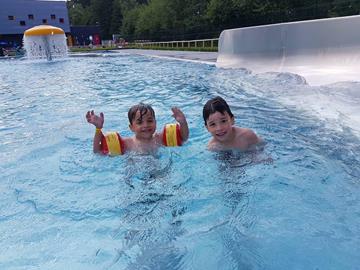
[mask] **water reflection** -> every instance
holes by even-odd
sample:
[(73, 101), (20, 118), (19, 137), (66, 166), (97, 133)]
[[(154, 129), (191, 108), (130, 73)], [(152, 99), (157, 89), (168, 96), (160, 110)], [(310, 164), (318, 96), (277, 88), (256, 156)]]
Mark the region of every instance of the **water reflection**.
[(181, 217), (185, 212), (185, 208), (181, 204), (177, 197), (177, 186), (173, 184), (172, 177), (173, 157), (172, 153), (160, 152), (150, 155), (128, 155), (125, 159), (126, 172), (124, 180), (127, 184), (128, 190), (122, 193), (122, 198), (119, 198), (119, 202), (124, 210), (118, 229), (114, 233), (113, 237), (122, 241), (118, 250), (118, 258), (112, 262), (112, 267), (126, 265), (126, 269), (181, 269), (184, 252), (182, 249), (176, 246), (176, 239), (183, 234), (182, 222)]

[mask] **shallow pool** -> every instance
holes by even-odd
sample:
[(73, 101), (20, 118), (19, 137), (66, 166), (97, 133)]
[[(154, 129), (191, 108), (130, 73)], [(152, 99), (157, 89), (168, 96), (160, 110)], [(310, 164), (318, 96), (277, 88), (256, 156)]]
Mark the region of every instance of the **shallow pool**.
[[(331, 95), (341, 96), (345, 92), (357, 92), (359, 83), (346, 83), (323, 87), (310, 87), (297, 75), (271, 73), (255, 75), (246, 70), (224, 70), (207, 65), (122, 54), (100, 54), (96, 57), (77, 57), (51, 62), (30, 62), (23, 60), (4, 60), (0, 62), (0, 168), (1, 172), (0, 189), (0, 269), (275, 269), (358, 269), (360, 262), (360, 141), (356, 127), (351, 125), (353, 118), (324, 108), (324, 100), (331, 100)], [(189, 120), (190, 140), (182, 148), (163, 148), (155, 155), (128, 155), (111, 158), (92, 154), (92, 137), (95, 129), (87, 123), (84, 116), (88, 109), (105, 112), (105, 130), (119, 130), (122, 136), (131, 136), (128, 126), (127, 111), (130, 106), (141, 101), (152, 104), (155, 109), (159, 131), (165, 123), (172, 122), (170, 106), (181, 107)], [(252, 128), (267, 142), (264, 148), (252, 153), (209, 153), (205, 146), (210, 137), (203, 126), (202, 105), (213, 95), (222, 95), (231, 106), (238, 125)], [(360, 100), (356, 97), (343, 99), (349, 109)], [(324, 95), (322, 100), (314, 100), (314, 93)]]

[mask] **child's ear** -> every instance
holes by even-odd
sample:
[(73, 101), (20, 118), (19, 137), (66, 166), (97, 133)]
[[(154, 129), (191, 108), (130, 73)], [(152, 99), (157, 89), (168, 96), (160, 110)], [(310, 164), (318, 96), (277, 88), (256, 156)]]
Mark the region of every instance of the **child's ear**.
[(235, 123), (234, 117), (231, 117), (231, 124), (234, 125)]
[(132, 125), (133, 124), (129, 124), (129, 128), (133, 133), (134, 131)]

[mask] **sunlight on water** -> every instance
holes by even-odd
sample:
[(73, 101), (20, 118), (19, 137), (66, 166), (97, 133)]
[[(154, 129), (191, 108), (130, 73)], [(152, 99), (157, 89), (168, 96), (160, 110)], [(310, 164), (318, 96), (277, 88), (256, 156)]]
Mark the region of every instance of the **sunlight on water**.
[[(100, 54), (95, 57), (74, 57), (48, 62), (17, 60), (2, 61), (0, 67), (0, 167), (1, 171), (0, 226), (1, 236), (0, 269), (275, 269), (355, 269), (359, 264), (360, 180), (360, 141), (354, 125), (358, 84), (353, 82), (311, 88), (297, 75), (272, 73), (256, 75), (246, 70), (225, 70), (206, 65), (117, 54)], [(170, 108), (177, 105), (187, 115), (191, 139), (181, 148), (162, 148), (154, 155), (126, 155), (118, 157), (104, 157), (92, 154), (92, 138), (94, 130), (85, 120), (85, 112), (90, 109), (105, 113), (105, 130), (117, 130), (124, 136), (131, 136), (128, 126), (127, 109), (140, 101), (152, 104), (156, 114), (158, 132), (165, 123), (173, 122)], [(237, 125), (251, 128), (267, 142), (253, 152), (243, 153), (236, 152), (212, 153), (205, 149), (209, 136), (204, 127), (202, 116), (202, 105), (213, 95), (222, 95), (232, 107)], [(327, 108), (333, 96), (336, 104), (347, 108), (350, 114), (336, 113)]]

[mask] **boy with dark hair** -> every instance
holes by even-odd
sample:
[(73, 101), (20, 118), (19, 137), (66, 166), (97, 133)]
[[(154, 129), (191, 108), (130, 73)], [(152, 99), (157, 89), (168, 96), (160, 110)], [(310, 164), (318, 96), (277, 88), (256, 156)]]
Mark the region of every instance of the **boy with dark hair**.
[(208, 144), (208, 150), (230, 150), (232, 149), (243, 150), (243, 151), (248, 149), (253, 145), (257, 144), (261, 141), (259, 137), (250, 129), (234, 126), (234, 116), (225, 100), (218, 96), (206, 102), (203, 108), (203, 116), (206, 128), (211, 133), (212, 137)]
[(88, 111), (86, 114), (87, 121), (96, 127), (93, 143), (93, 149), (94, 153), (99, 153), (112, 155), (121, 154), (125, 152), (132, 151), (141, 153), (152, 152), (156, 150), (160, 145), (171, 146), (180, 145), (188, 139), (189, 134), (188, 125), (184, 114), (179, 108), (175, 107), (172, 108), (173, 116), (177, 122), (177, 124), (167, 125), (161, 133), (156, 133), (156, 124), (155, 113), (152, 107), (147, 104), (141, 103), (131, 107), (128, 112), (129, 126), (130, 130), (134, 133), (134, 137), (126, 137), (122, 138), (118, 133), (114, 132), (105, 136), (101, 130), (104, 124), (104, 114), (101, 112), (99, 116), (94, 113), (94, 111)]

